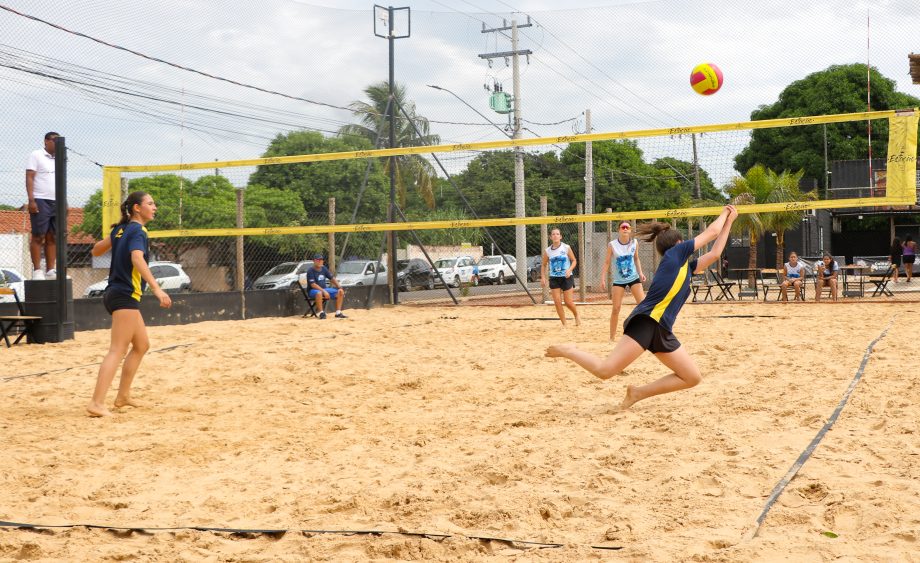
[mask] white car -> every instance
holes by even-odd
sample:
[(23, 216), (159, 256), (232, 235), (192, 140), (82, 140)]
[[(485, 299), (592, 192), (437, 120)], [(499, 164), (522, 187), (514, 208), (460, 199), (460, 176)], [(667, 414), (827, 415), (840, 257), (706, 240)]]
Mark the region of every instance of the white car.
[(253, 287), (258, 290), (262, 290), (284, 288), (296, 288), (298, 283), (306, 284), (306, 272), (313, 267), (313, 261), (303, 261), (299, 262), (286, 262), (276, 266), (255, 280)]
[(495, 255), (482, 257), (477, 265), (478, 269), (479, 283), (501, 284), (508, 282), (513, 282), (515, 279), (514, 270), (516, 263), (515, 257), (507, 255)]
[[(155, 261), (148, 264), (152, 275), (156, 279), (159, 286), (167, 293), (176, 293), (187, 292), (191, 290), (191, 282), (190, 278), (184, 271), (181, 265), (177, 263), (169, 262)], [(86, 297), (101, 297), (103, 294), (108, 284), (108, 278), (87, 287), (85, 294)]]
[(343, 286), (387, 285), (387, 270), (385, 265), (376, 261), (366, 260), (350, 260), (343, 262), (337, 266), (335, 273), (335, 279)]
[(472, 257), (468, 256), (460, 256), (451, 258), (443, 258), (436, 261), (435, 267), (440, 274), (439, 278), (436, 274), (434, 280), (436, 284), (442, 284), (441, 277), (449, 286), (458, 287), (463, 283), (471, 283), (474, 272), (474, 261)]
[[(24, 302), (24, 279), (21, 273), (13, 269), (4, 267), (0, 269), (0, 286), (5, 287), (9, 287), (15, 290), (20, 302)], [(15, 302), (15, 297), (12, 295), (0, 295), (0, 302)]]

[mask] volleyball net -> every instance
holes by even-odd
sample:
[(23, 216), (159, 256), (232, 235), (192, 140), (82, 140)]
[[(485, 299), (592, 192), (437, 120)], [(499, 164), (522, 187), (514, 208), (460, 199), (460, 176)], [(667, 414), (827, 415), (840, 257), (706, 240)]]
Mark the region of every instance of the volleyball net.
[[(376, 149), (368, 141), (349, 151), (348, 139), (331, 143), (305, 132), (302, 145), (327, 151), (251, 159), (156, 165), (103, 167), (103, 192), (86, 207), (97, 206), (103, 227), (115, 222), (125, 193), (146, 190), (157, 200), (159, 210), (149, 233), (157, 258), (224, 272), (214, 282), (193, 284), (200, 290), (234, 289), (236, 285), (253, 281), (279, 263), (305, 261), (318, 251), (338, 262), (351, 259), (386, 260), (391, 247), (385, 233), (395, 233), (397, 259), (434, 261), (466, 255), (476, 260), (483, 256), (505, 254), (517, 259), (539, 255), (547, 226), (561, 227), (566, 240), (602, 238), (611, 221), (657, 219), (671, 221), (691, 234), (708, 218), (720, 214), (723, 205), (734, 196), (740, 214), (804, 214), (817, 209), (903, 209), (917, 203), (917, 110), (871, 112), (645, 130)], [(790, 149), (782, 139), (794, 136), (814, 149), (827, 139), (850, 139), (864, 135), (870, 127), (877, 140), (887, 137), (887, 154), (876, 154), (871, 162), (885, 161), (847, 183), (836, 178), (825, 186), (826, 162), (816, 174), (801, 150)], [(769, 175), (794, 177), (794, 186), (772, 191), (736, 170), (756, 141), (759, 153), (770, 156)], [(389, 157), (398, 157), (396, 207), (390, 213)], [(515, 158), (523, 160), (523, 190), (515, 189)], [(593, 175), (593, 199), (585, 210), (586, 176)], [(519, 267), (517, 279), (502, 276), (501, 283), (527, 278), (529, 268)], [(846, 151), (834, 146), (835, 156)]]

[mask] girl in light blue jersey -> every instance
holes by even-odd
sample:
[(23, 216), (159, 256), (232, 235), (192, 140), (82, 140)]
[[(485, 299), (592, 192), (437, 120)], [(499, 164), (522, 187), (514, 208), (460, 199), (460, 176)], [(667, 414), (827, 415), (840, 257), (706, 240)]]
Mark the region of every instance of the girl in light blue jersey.
[(574, 284), (573, 271), (577, 264), (575, 256), (569, 245), (563, 243), (560, 229), (554, 228), (550, 233), (552, 244), (543, 251), (541, 274), (541, 283), (544, 287), (548, 286), (551, 292), (556, 310), (562, 324), (566, 325), (565, 309), (563, 307), (563, 299), (566, 306), (574, 315), (576, 326), (581, 325), (577, 309), (574, 302)]
[(602, 270), (599, 285), (605, 293), (609, 290), (606, 286), (607, 274), (612, 265), (613, 279), (610, 291), (612, 306), (609, 337), (611, 342), (615, 340), (619, 314), (624, 296), (627, 289), (631, 292), (637, 304), (643, 300), (645, 295), (642, 283), (646, 281), (638, 255), (638, 245), (631, 232), (631, 225), (627, 220), (620, 223), (618, 236), (608, 244), (606, 256)]
[[(627, 386), (626, 395), (619, 407), (625, 410), (638, 401), (654, 396), (693, 387), (701, 381), (701, 373), (693, 359), (671, 332), (678, 313), (689, 295), (691, 273), (703, 271), (718, 259), (725, 247), (733, 221), (738, 216), (735, 208), (729, 204), (711, 225), (692, 240), (683, 241), (679, 232), (666, 223), (652, 223), (641, 225), (636, 233), (645, 236), (644, 241), (654, 241), (662, 258), (645, 299), (639, 303), (624, 323), (624, 337), (618, 341), (613, 351), (604, 359), (579, 349), (573, 344), (549, 346), (545, 356), (566, 358), (573, 361), (599, 378), (605, 380), (617, 375), (647, 350), (653, 353), (672, 373), (642, 386)], [(693, 259), (694, 252), (714, 241), (711, 250), (697, 259)]]

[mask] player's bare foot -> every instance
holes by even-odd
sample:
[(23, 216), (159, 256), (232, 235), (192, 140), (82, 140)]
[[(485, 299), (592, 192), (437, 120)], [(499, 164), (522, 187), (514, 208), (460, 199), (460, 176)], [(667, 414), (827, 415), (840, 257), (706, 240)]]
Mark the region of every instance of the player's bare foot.
[(100, 405), (94, 402), (92, 402), (87, 406), (86, 410), (89, 416), (94, 417), (105, 417), (112, 416), (112, 414), (104, 405)]
[(143, 406), (143, 403), (137, 401), (131, 397), (121, 398), (116, 397), (113, 405), (117, 408), (121, 408), (126, 406), (135, 407), (135, 408)]
[(619, 410), (627, 410), (640, 399), (636, 391), (636, 387), (632, 385), (628, 385), (627, 387), (625, 396), (619, 406)]
[(575, 319), (575, 324), (576, 326), (580, 326), (581, 325), (580, 320), (577, 316)]
[(552, 345), (547, 348), (545, 354), (546, 357), (568, 357), (568, 353), (576, 348), (574, 344), (560, 344), (558, 345)]

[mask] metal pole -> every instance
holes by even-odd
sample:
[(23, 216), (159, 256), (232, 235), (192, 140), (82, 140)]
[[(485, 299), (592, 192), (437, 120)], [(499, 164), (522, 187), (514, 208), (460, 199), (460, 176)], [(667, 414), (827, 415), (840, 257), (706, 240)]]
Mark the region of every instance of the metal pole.
[(56, 244), (56, 284), (58, 304), (57, 333), (57, 342), (63, 342), (65, 338), (64, 329), (64, 321), (68, 318), (67, 273), (67, 176), (66, 139), (60, 136), (54, 139), (55, 147), (55, 180), (56, 224), (55, 234)]
[[(327, 235), (328, 255), (328, 268), (334, 272), (336, 267), (335, 238), (335, 233), (330, 231)], [(330, 226), (336, 225), (336, 201), (334, 197), (330, 197), (328, 200), (328, 222)]]
[(701, 193), (699, 171), (699, 167), (697, 151), (696, 135), (694, 132), (692, 135), (693, 163), (694, 167), (694, 191), (696, 199), (701, 199)]
[[(604, 292), (609, 298), (611, 294), (610, 292), (611, 284), (612, 268), (608, 268), (606, 279), (604, 281)], [(613, 234), (612, 221), (608, 220), (606, 224), (606, 243), (608, 246), (613, 239)], [(604, 213), (611, 214), (612, 212), (612, 208), (606, 208)], [(606, 252), (606, 245), (605, 250)]]
[[(540, 252), (541, 250), (540, 266), (542, 272), (542, 253), (548, 245), (548, 224), (540, 224), (541, 241)], [(547, 196), (540, 196), (540, 211), (542, 217), (546, 217), (548, 212)], [(548, 288), (541, 284), (542, 298), (542, 303), (545, 303), (549, 298)]]
[[(512, 20), (512, 43), (513, 87), (514, 91), (513, 104), (514, 122), (513, 139), (520, 139), (522, 134), (521, 100), (518, 43), (518, 29), (516, 20)], [(515, 177), (514, 184), (515, 206), (515, 217), (521, 218), (526, 216), (525, 206), (523, 152), (521, 147), (515, 147)], [(515, 227), (516, 243), (516, 264), (526, 264), (526, 226), (522, 224)]]
[[(394, 101), (395, 61), (394, 15), (392, 5), (388, 9), (389, 76), (389, 94), (390, 98), (389, 125), (389, 148), (395, 148), (396, 141), (395, 132), (395, 105)], [(398, 304), (398, 290), (396, 282), (396, 249), (397, 245), (396, 236), (396, 231), (389, 231), (389, 241), (388, 280), (392, 293), (391, 304)], [(388, 211), (388, 222), (395, 223), (396, 189), (396, 157), (391, 156), (389, 163), (390, 189), (390, 205)]]
[[(594, 227), (592, 221), (584, 224), (585, 237), (583, 254), (579, 257), (581, 277), (591, 280), (597, 279), (594, 267), (595, 262), (592, 242), (594, 237)], [(587, 141), (585, 148), (585, 200), (584, 209), (586, 213), (594, 213), (594, 187), (593, 164), (593, 142)], [(591, 110), (586, 108), (585, 115), (586, 133), (591, 133)]]
[[(245, 279), (244, 239), (243, 234), (236, 237), (236, 284), (240, 293), (241, 313), (242, 319), (246, 319)], [(237, 228), (244, 228), (244, 188), (236, 188), (236, 202), (237, 206), (236, 213), (236, 224)]]
[[(580, 261), (585, 255), (585, 235), (586, 231), (584, 222), (579, 222), (577, 228), (578, 244), (577, 244), (579, 256), (575, 260)], [(584, 264), (579, 264), (579, 299), (584, 303), (586, 299), (586, 270)], [(576, 213), (580, 215), (584, 214), (584, 206), (580, 203), (576, 203)]]

